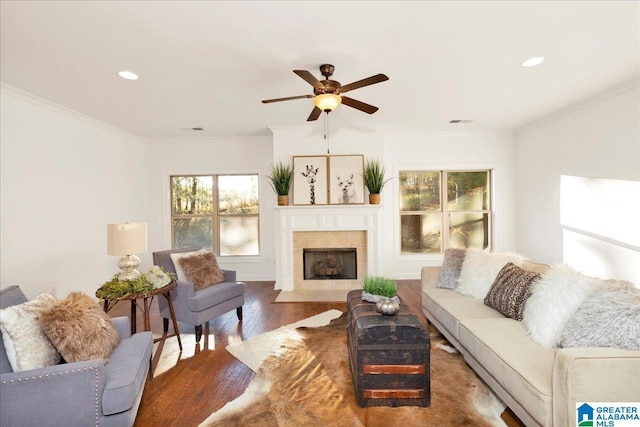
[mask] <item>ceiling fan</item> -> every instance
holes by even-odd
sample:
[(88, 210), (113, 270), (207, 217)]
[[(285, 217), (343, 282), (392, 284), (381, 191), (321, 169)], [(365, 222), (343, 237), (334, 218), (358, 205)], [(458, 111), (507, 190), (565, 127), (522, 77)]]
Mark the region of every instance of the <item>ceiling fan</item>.
[(389, 79), (385, 74), (378, 74), (343, 86), (337, 81), (330, 79), (334, 71), (335, 67), (330, 64), (324, 64), (319, 67), (321, 73), (326, 79), (321, 81), (317, 79), (307, 70), (293, 70), (293, 72), (313, 86), (313, 94), (263, 100), (262, 103), (268, 103), (307, 98), (314, 98), (314, 108), (307, 119), (307, 121), (312, 121), (317, 120), (323, 111), (327, 113), (334, 110), (341, 103), (369, 114), (375, 113), (379, 108), (346, 96), (340, 95), (349, 91), (385, 81)]

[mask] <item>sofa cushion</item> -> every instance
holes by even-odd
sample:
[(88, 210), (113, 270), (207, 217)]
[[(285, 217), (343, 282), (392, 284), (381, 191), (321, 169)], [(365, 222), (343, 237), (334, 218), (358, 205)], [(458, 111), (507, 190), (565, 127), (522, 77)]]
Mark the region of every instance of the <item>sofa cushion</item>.
[(552, 425), (552, 374), (555, 355), (555, 351), (541, 346), (531, 341), (522, 323), (512, 319), (503, 317), (499, 318), (471, 319), (462, 320), (460, 324), (459, 340), (471, 356), (498, 382), (507, 390), (512, 397), (524, 407), (531, 416), (541, 425)]
[(44, 293), (27, 302), (0, 309), (0, 326), (4, 348), (13, 372), (36, 369), (57, 364), (61, 359), (59, 352), (41, 329), (38, 323), (38, 318), (42, 312), (51, 307), (57, 302), (52, 294)]
[(472, 318), (504, 318), (501, 314), (495, 310), (487, 306), (480, 300), (459, 294), (449, 289), (434, 288), (430, 288), (423, 291), (424, 296), (423, 301), (424, 308), (430, 313), (457, 339), (459, 334), (458, 325), (460, 320)]
[(113, 352), (111, 356), (111, 361), (105, 368), (105, 386), (102, 397), (102, 410), (104, 415), (110, 415), (122, 412), (132, 408), (141, 389), (145, 383), (148, 370), (150, 366), (150, 361), (153, 345), (153, 338), (151, 332), (139, 332), (126, 339), (122, 340), (120, 344)]
[(491, 252), (469, 247), (466, 252), (456, 290), (459, 294), (468, 295), (480, 299), (484, 299), (500, 270), (509, 262), (521, 267), (525, 258), (517, 254), (502, 252)]
[(189, 298), (188, 305), (189, 310), (195, 312), (199, 312), (210, 308), (221, 302), (243, 295), (245, 290), (245, 285), (242, 283), (223, 282), (214, 286), (206, 288), (196, 292), (193, 296)]
[(529, 295), (529, 291), (532, 284), (541, 277), (538, 273), (524, 270), (512, 263), (508, 263), (499, 273), (486, 296), (484, 302), (486, 305), (495, 309), (506, 316), (521, 321), (525, 302)]
[(578, 308), (574, 314), (570, 317), (561, 333), (560, 343), (561, 347), (613, 347), (630, 350), (640, 350), (640, 289), (635, 287), (632, 283), (619, 281), (609, 281), (602, 284), (601, 288), (592, 293)]
[(43, 311), (39, 317), (38, 322), (43, 331), (59, 351), (66, 362), (75, 362), (96, 359), (102, 359), (107, 362), (112, 351), (120, 343), (120, 337), (113, 325), (110, 318), (91, 297), (83, 293), (77, 292), (71, 292), (67, 298), (56, 302), (53, 306)]
[(560, 340), (560, 335), (567, 321), (590, 294), (601, 284), (602, 280), (583, 275), (564, 264), (558, 264), (553, 266), (546, 272), (542, 274), (541, 278), (532, 285), (530, 297), (526, 301), (523, 313), (523, 323), (533, 341), (549, 348), (558, 348)]
[(445, 251), (442, 267), (440, 267), (437, 288), (454, 289), (458, 286), (458, 281), (461, 271), (466, 251), (464, 249), (450, 248)]
[(215, 255), (211, 251), (187, 257), (181, 257), (178, 261), (187, 279), (194, 284), (194, 290), (196, 291), (224, 282), (225, 279), (224, 274), (218, 265)]

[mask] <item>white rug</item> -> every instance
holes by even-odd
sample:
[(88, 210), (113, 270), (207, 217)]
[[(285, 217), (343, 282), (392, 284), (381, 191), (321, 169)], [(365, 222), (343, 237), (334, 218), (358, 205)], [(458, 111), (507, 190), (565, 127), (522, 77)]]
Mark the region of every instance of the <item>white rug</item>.
[(278, 355), (287, 349), (281, 345), (286, 338), (302, 339), (295, 329), (299, 327), (318, 327), (328, 325), (330, 321), (341, 316), (343, 312), (333, 309), (288, 325), (283, 326), (275, 330), (260, 335), (241, 342), (229, 344), (225, 349), (256, 373), (263, 361), (269, 356), (273, 354)]

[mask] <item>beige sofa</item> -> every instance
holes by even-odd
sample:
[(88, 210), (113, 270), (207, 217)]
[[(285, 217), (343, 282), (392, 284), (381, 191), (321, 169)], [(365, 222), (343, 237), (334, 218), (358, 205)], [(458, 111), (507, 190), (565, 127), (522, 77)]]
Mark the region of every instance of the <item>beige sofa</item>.
[[(568, 348), (552, 349), (541, 346), (530, 339), (522, 322), (505, 317), (497, 311), (485, 305), (483, 300), (460, 294), (453, 290), (437, 288), (440, 267), (424, 267), (421, 272), (422, 288), (422, 309), (430, 323), (458, 349), (472, 368), (492, 389), (501, 400), (528, 426), (554, 426), (559, 427), (576, 426), (576, 402), (640, 402), (640, 352), (610, 348)], [(542, 272), (549, 267), (539, 264), (525, 262), (523, 269)]]

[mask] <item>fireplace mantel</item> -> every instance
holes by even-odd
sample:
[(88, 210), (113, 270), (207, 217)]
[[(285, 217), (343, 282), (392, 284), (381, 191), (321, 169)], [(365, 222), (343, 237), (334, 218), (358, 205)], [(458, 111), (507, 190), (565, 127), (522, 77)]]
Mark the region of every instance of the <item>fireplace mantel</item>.
[(361, 230), (366, 231), (368, 260), (367, 267), (367, 275), (379, 275), (379, 270), (382, 265), (382, 255), (381, 251), (382, 231), (381, 225), (382, 211), (381, 205), (325, 205), (321, 206), (276, 206), (275, 223), (275, 240), (276, 252), (275, 256), (276, 278), (275, 289), (280, 289), (284, 291), (294, 291), (293, 233), (300, 231), (344, 231)]

